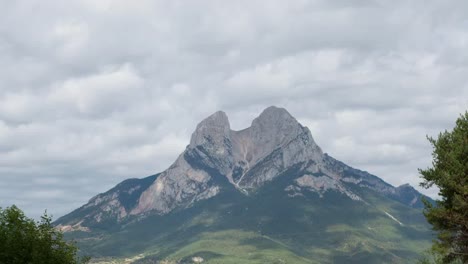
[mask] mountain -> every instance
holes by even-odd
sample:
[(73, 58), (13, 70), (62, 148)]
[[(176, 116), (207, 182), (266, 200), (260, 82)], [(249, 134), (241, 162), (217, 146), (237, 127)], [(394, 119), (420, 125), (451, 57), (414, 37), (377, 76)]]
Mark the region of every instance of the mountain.
[(75, 239), (84, 252), (100, 260), (132, 258), (135, 263), (156, 263), (163, 259), (176, 260), (180, 263), (193, 263), (192, 258), (199, 257), (206, 263), (406, 263), (416, 258), (429, 244), (431, 235), (422, 213), (421, 194), (409, 185), (395, 187), (367, 172), (355, 169), (325, 154), (315, 142), (308, 128), (303, 126), (283, 108), (268, 107), (255, 119), (250, 127), (239, 131), (231, 130), (227, 115), (223, 112), (216, 112), (198, 124), (186, 149), (166, 171), (145, 178), (125, 180), (110, 190), (94, 197), (85, 205), (58, 219), (55, 224), (71, 238)]

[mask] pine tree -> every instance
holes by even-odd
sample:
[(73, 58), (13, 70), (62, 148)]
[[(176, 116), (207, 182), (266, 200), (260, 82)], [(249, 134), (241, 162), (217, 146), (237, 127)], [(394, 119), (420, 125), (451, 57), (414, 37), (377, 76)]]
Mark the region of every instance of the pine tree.
[(432, 204), (426, 201), (425, 204), (424, 215), (437, 233), (437, 238), (433, 244), (432, 251), (440, 255), (443, 263), (450, 263), (456, 260), (468, 263), (468, 111), (456, 120), (456, 125), (452, 131), (445, 131), (439, 134), (437, 139), (432, 138), (428, 138), (433, 147), (433, 155), (432, 167), (424, 170), (420, 169), (419, 171), (423, 180), (421, 184), (422, 187), (428, 188), (434, 185), (438, 187), (441, 199)]

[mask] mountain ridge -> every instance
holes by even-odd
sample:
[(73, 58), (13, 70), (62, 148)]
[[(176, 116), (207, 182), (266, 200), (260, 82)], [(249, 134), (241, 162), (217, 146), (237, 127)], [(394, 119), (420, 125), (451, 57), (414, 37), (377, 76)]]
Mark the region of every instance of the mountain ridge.
[[(230, 183), (246, 194), (246, 189), (255, 189), (273, 178), (281, 172), (280, 168), (272, 169), (277, 166), (278, 158), (271, 161), (272, 165), (256, 168), (257, 163), (264, 162), (267, 157), (282, 155), (280, 162), (286, 163), (282, 167), (288, 167), (300, 162), (309, 162), (305, 169), (312, 173), (316, 173), (323, 169), (336, 180), (351, 182), (369, 188), (376, 188), (380, 191), (394, 197), (399, 197), (399, 191), (404, 189), (411, 198), (410, 206), (423, 207), (417, 198), (418, 192), (408, 184), (396, 187), (369, 173), (355, 169), (335, 159), (322, 151), (313, 139), (309, 129), (303, 126), (283, 108), (271, 106), (267, 108), (256, 118), (252, 122), (250, 127), (237, 131), (230, 129), (229, 120), (225, 112), (220, 111), (216, 112), (199, 123), (186, 149), (167, 170), (156, 175), (163, 177), (155, 177), (153, 182), (142, 191), (140, 187), (134, 187), (140, 190), (141, 196), (131, 202), (136, 206), (130, 209), (128, 204), (115, 201), (116, 193), (103, 211), (118, 210), (117, 221), (128, 216), (143, 214), (154, 210), (156, 213), (165, 214), (179, 206), (186, 206), (200, 199), (208, 199), (218, 194), (220, 190), (218, 186), (209, 186), (210, 175), (202, 170), (194, 169), (186, 160), (191, 158), (201, 160), (211, 168), (226, 176)], [(96, 195), (84, 207), (101, 204), (101, 195)], [(355, 180), (351, 177), (342, 177), (343, 171), (351, 170), (361, 180)], [(293, 159), (278, 152), (282, 148), (288, 150)], [(259, 141), (264, 151), (255, 151), (260, 147), (253, 145)], [(166, 188), (177, 184), (181, 190)], [(95, 220), (100, 223), (101, 215), (96, 215)], [(191, 200), (187, 203), (183, 202), (188, 195)], [(175, 203), (171, 204), (169, 199), (175, 199)], [(63, 217), (55, 222), (62, 223)], [(134, 193), (132, 189), (126, 192)]]
[[(374, 175), (351, 167), (323, 152), (315, 142), (309, 129), (303, 126), (283, 108), (269, 107), (253, 120), (250, 127), (237, 131), (231, 130), (228, 117), (224, 112), (218, 111), (198, 124), (185, 150), (167, 170), (145, 178), (125, 180), (105, 193), (93, 197), (88, 203), (57, 220), (55, 224), (64, 231), (75, 234), (84, 233), (91, 237), (104, 234), (112, 240), (122, 232), (129, 232), (142, 223), (166, 223), (168, 230), (174, 229), (169, 237), (183, 230), (186, 225), (207, 211), (205, 205), (212, 216), (223, 213), (233, 216), (230, 212), (234, 210), (245, 217), (236, 216), (237, 222), (224, 218), (225, 224), (219, 219), (199, 230), (222, 232), (228, 227), (237, 230), (259, 229), (259, 225), (273, 235), (289, 230), (277, 225), (276, 221), (285, 221), (288, 225), (294, 223), (312, 232), (320, 232), (311, 222), (297, 222), (303, 213), (300, 208), (309, 208), (313, 203), (319, 215), (347, 217), (345, 213), (355, 216), (355, 210), (364, 210), (369, 215), (371, 223), (383, 218), (387, 225), (398, 225), (397, 232), (403, 237), (425, 228), (420, 211), (422, 207), (421, 194), (409, 185), (393, 186)], [(167, 221), (180, 214), (184, 215), (184, 219), (168, 223)], [(244, 202), (246, 208), (256, 208), (255, 211), (245, 212), (241, 209)], [(408, 240), (412, 241), (422, 236), (409, 235)], [(297, 252), (307, 255), (310, 250), (305, 248)], [(257, 206), (256, 200), (264, 202), (264, 208)], [(162, 230), (154, 237), (158, 237), (170, 231)], [(356, 218), (353, 225), (362, 225)], [(335, 219), (329, 222), (344, 221), (348, 220)], [(320, 224), (327, 229), (327, 221)], [(296, 247), (303, 247), (291, 240)], [(173, 223), (182, 221), (179, 227)], [(379, 237), (375, 243), (383, 243)], [(276, 211), (284, 213), (277, 216)], [(222, 208), (233, 208), (227, 211)], [(244, 227), (238, 223), (246, 223)]]

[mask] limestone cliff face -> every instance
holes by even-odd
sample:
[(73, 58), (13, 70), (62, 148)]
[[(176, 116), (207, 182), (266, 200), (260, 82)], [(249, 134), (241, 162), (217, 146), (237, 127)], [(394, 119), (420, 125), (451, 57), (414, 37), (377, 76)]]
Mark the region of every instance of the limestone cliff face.
[(187, 206), (198, 200), (209, 198), (217, 194), (220, 189), (216, 186), (210, 186), (208, 183), (210, 177), (208, 173), (204, 171), (192, 168), (181, 155), (177, 160), (169, 169), (162, 173), (148, 189), (142, 193), (136, 207), (131, 212), (132, 215), (144, 213), (150, 211), (154, 211), (160, 214), (164, 214), (179, 206)]
[(191, 138), (191, 141), (185, 152), (178, 157), (174, 164), (161, 174), (155, 181), (141, 196), (137, 205), (131, 212), (132, 215), (136, 215), (149, 212), (154, 212), (160, 214), (165, 214), (178, 207), (187, 207), (199, 200), (206, 199), (216, 195), (220, 191), (220, 187), (210, 182), (211, 176), (207, 171), (193, 166), (186, 160), (187, 153), (196, 152), (203, 159), (203, 163), (208, 167), (215, 169), (224, 174), (231, 165), (233, 159), (231, 154), (230, 135), (230, 128), (228, 118), (224, 112), (217, 112), (201, 122), (197, 127)]
[(241, 131), (233, 131), (235, 165), (230, 175), (227, 175), (235, 185), (241, 188), (256, 188), (271, 180), (288, 168), (296, 164), (314, 160), (321, 164), (323, 158), (323, 154), (320, 148), (316, 145), (308, 128), (304, 127), (283, 108), (269, 107), (261, 113), (261, 115), (253, 121), (251, 127)]
[(321, 164), (323, 159), (323, 154), (321, 150), (315, 143), (309, 130), (301, 125), (284, 108), (270, 107), (262, 112), (260, 116), (253, 121), (250, 127), (240, 131), (231, 130), (228, 118), (224, 112), (217, 112), (202, 121), (197, 127), (186, 150), (169, 169), (162, 173), (148, 189), (141, 195), (137, 207), (132, 210), (130, 214), (139, 214), (152, 211), (162, 214), (166, 213), (178, 207), (186, 207), (196, 201), (214, 196), (220, 191), (220, 187), (213, 183), (210, 183), (211, 175), (204, 170), (194, 167), (186, 160), (187, 154), (195, 156), (206, 166), (226, 177), (233, 185), (242, 190), (257, 188), (268, 182), (293, 165), (311, 160)]

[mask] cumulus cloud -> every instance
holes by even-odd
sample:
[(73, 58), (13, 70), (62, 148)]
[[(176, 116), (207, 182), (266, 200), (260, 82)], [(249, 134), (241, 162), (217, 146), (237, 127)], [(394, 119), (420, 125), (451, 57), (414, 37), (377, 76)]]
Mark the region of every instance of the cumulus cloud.
[[(468, 108), (468, 29), (467, 3), (463, 1), (391, 1), (368, 0), (356, 2), (315, 0), (271, 1), (256, 0), (223, 2), (207, 0), (194, 2), (157, 0), (132, 2), (116, 0), (94, 1), (19, 1), (3, 2), (0, 14), (0, 180), (0, 206), (17, 204), (36, 217), (46, 208), (56, 217), (66, 213), (126, 178), (151, 175), (167, 168), (188, 143), (192, 131), (200, 120), (218, 110), (227, 111), (234, 129), (244, 129), (268, 105), (284, 106), (301, 122), (310, 128), (315, 139), (324, 151), (348, 164), (375, 174), (395, 185), (408, 182), (415, 186), (419, 184), (417, 169), (429, 166), (431, 149), (425, 137), (451, 128), (459, 114)], [(435, 197), (437, 189), (424, 192)]]

